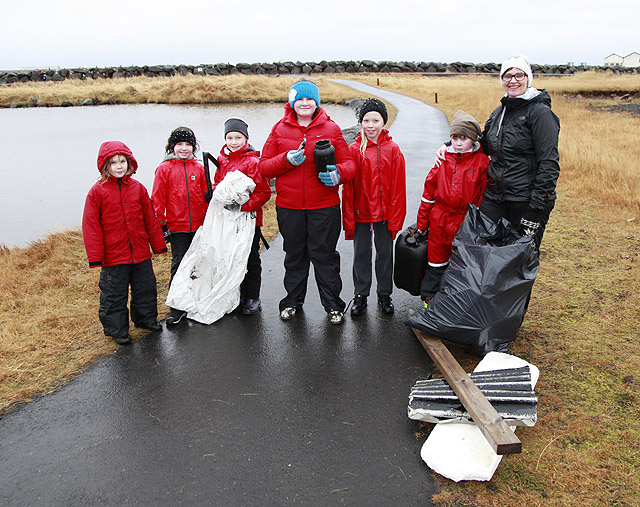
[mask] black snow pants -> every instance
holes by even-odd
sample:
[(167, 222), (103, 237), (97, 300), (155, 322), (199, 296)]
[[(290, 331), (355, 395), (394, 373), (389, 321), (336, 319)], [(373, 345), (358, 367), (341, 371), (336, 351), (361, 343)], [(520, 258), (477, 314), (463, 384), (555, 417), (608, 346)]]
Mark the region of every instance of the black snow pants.
[(313, 264), (315, 276), (322, 305), (327, 313), (334, 310), (344, 311), (345, 303), (340, 297), (342, 282), (340, 275), (340, 255), (336, 249), (341, 229), (341, 218), (340, 205), (333, 207), (309, 210), (300, 210), (277, 207), (277, 217), (280, 232), (283, 238), (283, 246), (285, 253), (284, 265), (285, 269), (284, 283), (287, 294), (279, 303), (280, 312), (287, 307), (302, 308), (306, 295), (310, 264)]
[(241, 292), (241, 300), (254, 299), (260, 299), (261, 278), (262, 268), (261, 269), (260, 244), (261, 235), (259, 226), (256, 226), (253, 240), (247, 263), (247, 272), (243, 281), (240, 286)]
[(184, 256), (188, 250), (192, 242), (196, 232), (177, 232), (170, 235), (171, 241), (171, 250), (172, 258), (170, 272), (171, 277), (170, 280), (170, 284), (175, 275)]
[(129, 333), (129, 321), (127, 305), (130, 285), (131, 290), (130, 315), (134, 325), (146, 327), (157, 321), (157, 285), (151, 259), (135, 264), (125, 264), (107, 267), (102, 267), (99, 284), (100, 294), (99, 318), (103, 326), (105, 335), (115, 338), (125, 338)]

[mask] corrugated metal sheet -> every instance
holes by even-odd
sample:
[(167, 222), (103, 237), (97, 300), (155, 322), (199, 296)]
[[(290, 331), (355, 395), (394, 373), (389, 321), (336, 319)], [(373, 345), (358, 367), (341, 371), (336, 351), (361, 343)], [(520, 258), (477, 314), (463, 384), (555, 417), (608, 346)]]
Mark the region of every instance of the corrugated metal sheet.
[[(537, 420), (537, 397), (533, 389), (530, 369), (527, 367), (471, 373), (470, 377), (504, 420), (520, 425), (533, 426)], [(449, 419), (471, 420), (470, 415), (466, 411), (445, 379), (430, 379), (417, 381), (410, 392), (408, 412), (411, 419), (420, 420), (435, 423)]]

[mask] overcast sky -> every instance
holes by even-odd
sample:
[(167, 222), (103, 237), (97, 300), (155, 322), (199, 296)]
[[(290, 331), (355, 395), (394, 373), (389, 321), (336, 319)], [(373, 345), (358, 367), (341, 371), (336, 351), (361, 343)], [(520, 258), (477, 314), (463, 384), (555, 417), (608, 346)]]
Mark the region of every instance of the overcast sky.
[(304, 2), (292, 0), (246, 0), (242, 1), (196, 0), (175, 1), (161, 0), (24, 0), (3, 3), (0, 25), (0, 69), (145, 65), (296, 61), (356, 60), (501, 62), (513, 53), (525, 53), (533, 64), (580, 62), (600, 66), (610, 53), (626, 54), (640, 50), (640, 2), (636, 0), (549, 0), (527, 1), (335, 0)]

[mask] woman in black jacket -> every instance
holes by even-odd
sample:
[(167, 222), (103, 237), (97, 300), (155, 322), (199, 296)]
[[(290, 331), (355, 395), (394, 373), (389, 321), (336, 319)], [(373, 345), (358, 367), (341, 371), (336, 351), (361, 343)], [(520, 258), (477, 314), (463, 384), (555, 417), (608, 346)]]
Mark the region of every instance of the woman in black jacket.
[(519, 228), (521, 233), (532, 238), (539, 249), (545, 227), (555, 203), (556, 195), (555, 191), (560, 169), (559, 164), (558, 139), (560, 127), (559, 118), (551, 111), (551, 98), (546, 90), (539, 90), (530, 86), (533, 78), (530, 64), (524, 55), (514, 55), (506, 60), (501, 67), (500, 76), (501, 83), (506, 93), (498, 107), (492, 113), (486, 123), (480, 141), (485, 152), (491, 159), (487, 172), (487, 184), (480, 207), (481, 211), (495, 222), (502, 216)]
[[(551, 111), (551, 97), (545, 89), (539, 90), (531, 86), (533, 76), (530, 64), (525, 55), (514, 55), (505, 60), (500, 70), (500, 80), (505, 92), (500, 105), (491, 114), (479, 139), (484, 151), (491, 159), (487, 172), (487, 184), (480, 207), (481, 211), (495, 222), (502, 217), (518, 228), (522, 234), (532, 238), (538, 250), (551, 212), (554, 208), (556, 196), (555, 189), (560, 170), (559, 163), (558, 140), (560, 127), (559, 118)], [(443, 160), (446, 146), (442, 146), (437, 153), (436, 164)]]

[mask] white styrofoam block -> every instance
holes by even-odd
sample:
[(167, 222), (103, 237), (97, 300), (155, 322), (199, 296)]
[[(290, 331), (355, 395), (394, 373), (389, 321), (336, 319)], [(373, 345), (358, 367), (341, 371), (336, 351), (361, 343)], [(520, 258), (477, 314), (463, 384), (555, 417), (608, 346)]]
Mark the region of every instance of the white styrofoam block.
[(478, 427), (474, 424), (456, 422), (457, 423), (437, 424), (423, 445), (421, 452), (421, 457), (429, 467), (439, 474), (456, 482), (463, 480), (490, 481), (503, 456), (496, 454)]

